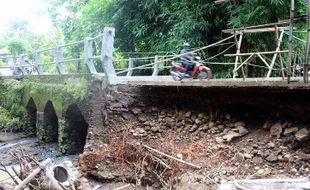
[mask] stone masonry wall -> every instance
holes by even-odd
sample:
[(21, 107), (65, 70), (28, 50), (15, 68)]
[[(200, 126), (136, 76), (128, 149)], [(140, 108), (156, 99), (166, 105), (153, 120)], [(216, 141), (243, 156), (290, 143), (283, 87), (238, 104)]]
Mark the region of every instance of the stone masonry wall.
[(287, 91), (278, 92), (265, 90), (247, 89), (242, 90), (238, 89), (182, 88), (156, 87), (134, 87), (125, 85), (105, 91), (100, 88), (99, 82), (92, 90), (92, 94), (102, 93), (102, 96), (94, 96), (92, 99), (92, 123), (88, 135), (88, 139), (86, 145), (86, 150), (92, 150), (105, 143), (112, 138), (111, 134), (121, 133), (126, 128), (134, 128), (139, 130), (131, 130), (132, 133), (143, 136), (155, 133), (162, 133), (169, 129), (173, 128), (174, 130), (196, 132), (210, 130), (214, 124), (218, 126), (219, 130), (223, 131), (227, 124), (236, 127), (235, 131), (244, 130), (238, 126), (244, 126), (246, 121), (259, 122), (262, 126), (266, 120), (275, 121), (286, 119), (292, 119), (295, 121), (306, 121), (309, 117), (310, 102), (306, 102), (308, 91), (303, 90)]

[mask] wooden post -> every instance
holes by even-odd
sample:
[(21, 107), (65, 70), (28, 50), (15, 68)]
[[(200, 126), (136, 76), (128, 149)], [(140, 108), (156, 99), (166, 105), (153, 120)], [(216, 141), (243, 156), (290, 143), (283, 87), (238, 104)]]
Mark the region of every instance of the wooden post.
[[(278, 53), (275, 53), (273, 57), (271, 62), (270, 67), (267, 74), (267, 78), (269, 78), (271, 74), (277, 58), (278, 57)], [(280, 50), (281, 44), (283, 39), (284, 33), (284, 31), (281, 31), (280, 37), (278, 38), (277, 43), (276, 51), (275, 52), (281, 51)]]
[(62, 64), (63, 57), (62, 48), (61, 46), (57, 45), (56, 50), (56, 54), (55, 61), (57, 69), (59, 74), (65, 74), (65, 70)]
[(156, 55), (155, 58), (154, 62), (155, 60), (154, 64), (155, 62), (154, 66), (152, 77), (153, 75), (153, 77), (158, 75), (159, 71), (160, 61), (159, 63), (160, 60), (158, 55)]
[[(281, 70), (282, 79), (284, 80), (285, 78), (284, 65), (282, 60), (282, 56), (283, 55), (279, 54), (279, 58), (280, 62)], [(293, 71), (293, 73), (294, 73), (294, 72)]]
[(291, 71), (292, 56), (293, 50), (293, 24), (295, 8), (295, 0), (291, 0), (290, 18), (290, 24), (289, 28), (290, 26), (289, 39), (289, 47), (288, 64), (288, 75), (287, 73), (288, 84), (290, 83)]
[[(236, 48), (237, 48), (236, 54), (240, 54), (241, 45), (242, 43), (243, 33), (241, 33), (239, 37), (239, 40), (237, 40), (237, 37), (235, 33)], [(235, 60), (235, 64), (233, 72), (233, 78), (236, 78), (237, 74), (236, 70), (237, 70), (239, 60), (240, 58), (240, 63), (242, 63), (242, 61), (241, 56), (236, 56)]]
[(34, 61), (35, 68), (38, 74), (38, 75), (42, 75), (43, 73), (43, 72), (40, 66), (41, 56), (40, 52), (35, 52), (35, 63)]
[(114, 43), (115, 29), (113, 28), (105, 27), (104, 30), (104, 34), (102, 39), (101, 58), (101, 62), (105, 73), (107, 77), (108, 83), (111, 85), (115, 85), (120, 83), (115, 71), (115, 69), (113, 65), (113, 56), (114, 46), (113, 48)]
[(304, 75), (303, 73), (304, 82), (307, 83), (309, 82), (308, 77), (308, 73), (309, 59), (310, 43), (310, 3), (308, 0), (307, 3), (307, 41), (305, 55), (305, 62), (303, 66)]
[(132, 68), (134, 67), (133, 58), (129, 58), (128, 69), (127, 75), (125, 76), (132, 76), (133, 71)]
[(84, 44), (84, 62), (87, 66), (89, 73), (94, 74), (98, 73), (97, 72), (95, 66), (94, 67), (92, 56), (93, 58), (93, 40), (91, 38), (87, 37), (86, 39), (85, 37)]

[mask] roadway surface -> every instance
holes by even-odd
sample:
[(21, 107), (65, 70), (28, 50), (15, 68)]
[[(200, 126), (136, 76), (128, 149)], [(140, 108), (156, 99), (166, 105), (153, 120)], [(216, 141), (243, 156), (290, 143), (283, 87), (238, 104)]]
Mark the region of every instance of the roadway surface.
[(130, 77), (119, 77), (121, 84), (127, 85), (140, 86), (165, 86), (188, 87), (193, 87), (216, 88), (255, 88), (286, 89), (310, 89), (310, 83), (304, 83), (302, 77), (298, 77), (292, 78), (290, 84), (288, 84), (287, 79), (283, 80), (282, 78), (268, 78), (270, 79), (262, 78), (248, 78), (244, 80), (242, 78), (232, 79), (214, 79), (208, 80), (188, 79), (180, 81), (174, 81), (171, 76), (159, 76), (155, 77), (145, 76), (134, 76)]
[[(310, 83), (304, 83), (302, 77), (296, 77), (292, 78), (289, 85), (286, 78), (284, 81), (281, 77), (261, 78), (248, 78), (244, 80), (242, 78), (232, 79), (233, 78), (225, 79), (215, 79), (207, 80), (189, 79), (185, 79), (181, 81), (174, 81), (171, 76), (154, 76), (156, 77), (148, 76), (133, 76), (129, 77), (123, 76), (118, 77), (120, 84), (124, 85), (139, 86), (152, 86), (175, 87), (189, 87), (212, 88), (251, 88), (260, 89), (258, 88), (267, 89), (288, 89), (286, 90), (295, 89), (306, 89), (310, 90)], [(6, 76), (0, 75), (0, 79), (11, 79), (28, 78), (28, 76)], [(104, 74), (99, 73), (93, 76), (98, 78), (105, 79)], [(59, 77), (60, 75), (57, 74), (53, 75), (41, 75), (38, 77), (44, 77), (48, 76), (53, 77)], [(81, 75), (80, 74), (66, 74), (62, 76), (76, 76)], [(87, 74), (82, 74), (83, 75), (89, 75)]]

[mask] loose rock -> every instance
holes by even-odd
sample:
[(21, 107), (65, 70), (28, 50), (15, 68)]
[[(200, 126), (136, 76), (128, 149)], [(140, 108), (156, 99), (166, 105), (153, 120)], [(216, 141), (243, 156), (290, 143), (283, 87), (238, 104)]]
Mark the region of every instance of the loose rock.
[(309, 133), (308, 129), (304, 128), (300, 129), (300, 130), (296, 132), (295, 136), (297, 140), (302, 141), (306, 139), (309, 135)]
[(192, 114), (191, 111), (189, 111), (185, 113), (185, 117), (190, 118)]
[(136, 115), (142, 113), (142, 109), (138, 108), (134, 108), (130, 110)]
[(228, 134), (227, 133), (224, 137), (223, 135), (223, 139), (224, 139), (229, 142), (237, 137), (238, 137), (242, 136), (240, 134), (233, 131), (229, 131)]
[(270, 129), (272, 125), (271, 121), (266, 121), (263, 126), (264, 129)]
[(298, 127), (289, 127), (291, 128), (286, 128), (283, 134), (284, 135), (288, 135), (296, 133), (298, 131)]
[(247, 129), (243, 126), (238, 126), (237, 128), (240, 135), (243, 136), (249, 133)]
[(276, 136), (278, 138), (280, 137), (283, 131), (283, 128), (280, 122), (279, 122), (275, 124), (270, 128), (270, 132), (271, 136)]
[(237, 127), (241, 126), (244, 127), (246, 126), (246, 123), (243, 121), (239, 121), (235, 123), (234, 126)]
[(270, 162), (274, 162), (278, 160), (276, 159), (278, 159), (276, 155), (272, 153), (273, 154), (270, 154), (267, 158), (266, 156), (266, 160)]

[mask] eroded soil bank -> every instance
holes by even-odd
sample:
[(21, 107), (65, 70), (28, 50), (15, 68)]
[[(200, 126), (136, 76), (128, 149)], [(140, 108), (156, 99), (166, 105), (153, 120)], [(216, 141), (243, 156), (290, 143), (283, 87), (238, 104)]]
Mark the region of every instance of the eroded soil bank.
[[(112, 100), (107, 101), (101, 111), (104, 122), (103, 126), (91, 127), (89, 131), (85, 152), (80, 156), (79, 163), (84, 174), (106, 182), (115, 181), (124, 181), (145, 186), (151, 186), (157, 189), (172, 186), (176, 189), (217, 189), (218, 184), (236, 179), (279, 178), (296, 178), (308, 176), (310, 172), (309, 167), (308, 155), (309, 117), (308, 113), (309, 103), (306, 98), (308, 93), (306, 90), (294, 90), (274, 91), (266, 89), (210, 89), (188, 88), (142, 88), (122, 86), (111, 94)], [(172, 159), (153, 151), (150, 147), (177, 159)], [(177, 158), (194, 165), (183, 164)]]

